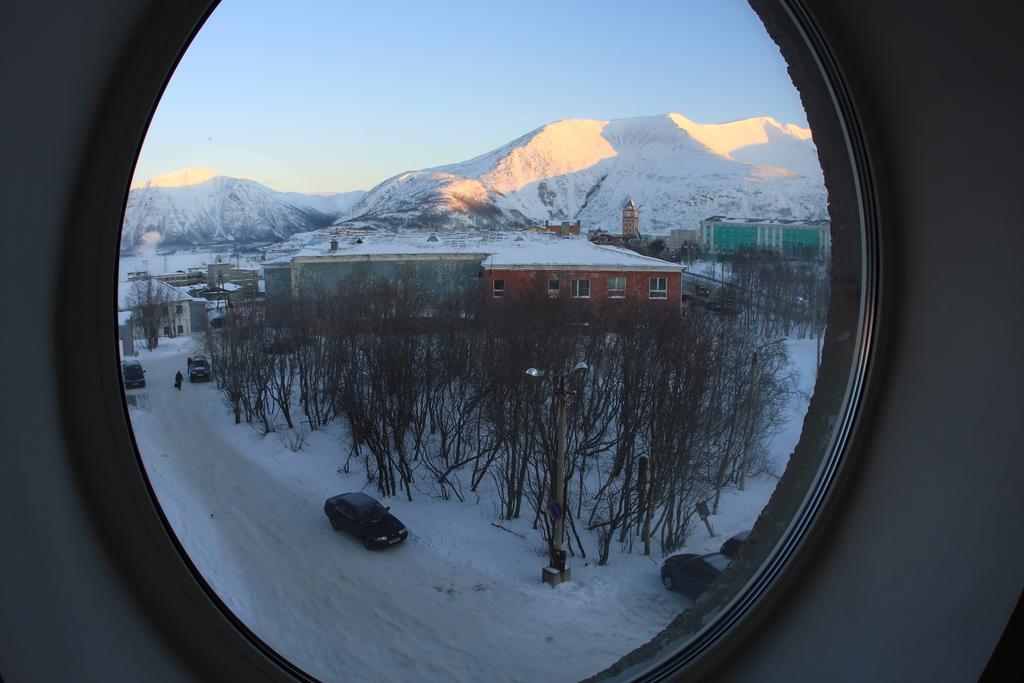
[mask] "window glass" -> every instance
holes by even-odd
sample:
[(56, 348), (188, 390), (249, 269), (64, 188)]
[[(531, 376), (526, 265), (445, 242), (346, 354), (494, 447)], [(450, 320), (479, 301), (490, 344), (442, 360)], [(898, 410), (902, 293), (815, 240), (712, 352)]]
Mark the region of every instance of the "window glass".
[(625, 276), (609, 276), (607, 285), (608, 291), (608, 296), (611, 298), (623, 298), (625, 295)]
[(581, 280), (571, 280), (572, 292), (572, 296), (575, 298), (589, 298), (590, 294), (590, 281), (585, 279)]
[[(142, 361), (148, 381), (123, 382), (139, 458), (169, 525), (208, 586), (253, 634), (293, 664), (321, 680), (581, 680), (627, 666), (638, 675), (686, 649), (700, 630), (722, 622), (752, 577), (785, 564), (771, 561), (783, 533), (811, 501), (811, 476), (830, 457), (831, 431), (802, 438), (803, 425), (839, 424), (807, 416), (827, 351), (826, 330), (858, 330), (857, 311), (832, 307), (858, 291), (857, 270), (834, 271), (833, 253), (861, 252), (852, 228), (833, 247), (829, 212), (849, 208), (849, 199), (825, 192), (819, 130), (812, 131), (779, 50), (746, 2), (640, 3), (628, 11), (637, 49), (604, 50), (624, 40), (622, 13), (597, 12), (584, 0), (443, 6), (221, 1), (176, 68), (142, 147), (122, 227), (117, 312), (123, 358)], [(540, 17), (595, 47), (585, 55), (522, 48)], [(834, 352), (831, 376), (849, 377), (853, 351)], [(840, 415), (847, 386), (832, 385), (829, 415)], [(721, 58), (722, 34), (745, 49)]]

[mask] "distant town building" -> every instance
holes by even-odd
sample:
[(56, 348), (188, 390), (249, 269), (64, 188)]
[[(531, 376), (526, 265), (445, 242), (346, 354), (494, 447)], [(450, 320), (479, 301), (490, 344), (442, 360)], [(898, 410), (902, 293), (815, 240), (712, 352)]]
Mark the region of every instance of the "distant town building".
[(203, 284), (192, 285), (179, 288), (184, 292), (195, 298), (204, 300), (208, 302), (226, 302), (233, 304), (252, 299), (251, 293), (247, 293), (247, 289), (238, 284), (226, 283), (222, 286)]
[(197, 267), (169, 273), (151, 274), (146, 271), (136, 271), (128, 274), (128, 281), (142, 281), (152, 278), (165, 283), (174, 287), (179, 287), (200, 284), (206, 281), (206, 269), (201, 267)]
[(544, 226), (544, 231), (551, 232), (562, 235), (576, 235), (580, 234), (581, 226), (581, 222), (572, 223), (568, 221), (563, 221), (557, 224), (551, 224), (546, 220)]
[(823, 260), (829, 258), (831, 251), (830, 221), (804, 221), (773, 219), (732, 218), (720, 216), (713, 216), (700, 222), (700, 246), (704, 252), (714, 254), (731, 254), (743, 248), (759, 248), (775, 251), (786, 257)]
[(201, 285), (212, 287), (223, 287), (230, 285), (243, 288), (242, 296), (251, 297), (257, 293), (259, 277), (258, 270), (237, 268), (226, 262), (216, 262), (203, 267), (195, 267), (169, 273), (163, 273), (151, 274), (145, 271), (128, 272), (127, 281), (141, 281), (151, 278), (177, 288), (186, 288)]
[(209, 286), (234, 291), (234, 287), (241, 288), (237, 295), (242, 298), (251, 298), (256, 296), (258, 292), (259, 275), (257, 270), (233, 267), (227, 263), (220, 262), (208, 264), (206, 271), (205, 283)]
[(621, 236), (622, 235), (609, 233), (601, 228), (587, 231), (588, 239), (593, 243), (599, 245), (608, 245), (621, 246), (625, 243)]
[(672, 229), (664, 238), (665, 243), (668, 248), (673, 251), (677, 251), (685, 245), (697, 246), (699, 242), (699, 229)]
[(646, 247), (650, 240), (639, 232), (639, 209), (631, 199), (627, 199), (622, 211), (622, 227), (621, 232), (609, 232), (603, 229), (588, 230), (588, 239), (595, 244), (607, 246), (619, 246)]

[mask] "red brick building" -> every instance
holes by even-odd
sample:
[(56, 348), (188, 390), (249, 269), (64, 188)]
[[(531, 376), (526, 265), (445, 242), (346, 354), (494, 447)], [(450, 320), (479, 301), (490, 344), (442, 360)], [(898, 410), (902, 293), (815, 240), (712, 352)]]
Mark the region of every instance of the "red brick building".
[(681, 302), (681, 265), (641, 255), (626, 249), (594, 244), (581, 237), (535, 239), (517, 248), (515, 243), (491, 254), (484, 262), (485, 300), (490, 307), (521, 296), (544, 296), (561, 299), (592, 311), (639, 306), (643, 308), (679, 312)]

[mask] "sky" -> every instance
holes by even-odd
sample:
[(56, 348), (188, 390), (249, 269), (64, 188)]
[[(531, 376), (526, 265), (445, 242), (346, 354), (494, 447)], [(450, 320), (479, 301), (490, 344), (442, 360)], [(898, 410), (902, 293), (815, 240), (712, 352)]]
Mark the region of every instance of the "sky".
[(610, 119), (677, 112), (699, 123), (716, 123), (762, 115), (806, 127), (806, 117), (778, 49), (744, 0), (673, 0), (626, 3), (601, 0), (382, 2), (314, 0), (223, 0), (197, 35), (176, 69), (158, 106), (140, 154), (134, 183), (187, 167), (204, 167), (225, 175), (251, 178), (280, 191), (335, 192), (364, 189), (401, 172), (462, 161), (497, 148), (547, 123), (566, 118)]

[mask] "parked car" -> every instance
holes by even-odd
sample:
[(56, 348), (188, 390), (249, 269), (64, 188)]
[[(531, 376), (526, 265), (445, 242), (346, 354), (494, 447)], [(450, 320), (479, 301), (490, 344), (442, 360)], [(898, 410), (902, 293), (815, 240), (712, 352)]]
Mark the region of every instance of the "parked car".
[(720, 548), (719, 552), (731, 559), (735, 559), (740, 549), (746, 541), (750, 532), (748, 530), (736, 534), (725, 540)]
[(145, 379), (144, 375), (145, 371), (138, 360), (130, 359), (122, 362), (122, 375), (125, 388), (136, 388), (145, 387)]
[(324, 510), (333, 528), (354, 534), (360, 538), (367, 549), (387, 547), (401, 542), (407, 538), (408, 532), (405, 526), (395, 517), (388, 512), (390, 508), (382, 506), (376, 499), (362, 492), (343, 493), (330, 498), (325, 503)]
[(189, 369), (189, 382), (202, 381), (209, 381), (211, 377), (209, 362), (204, 358), (194, 358)]
[(667, 589), (684, 594), (692, 599), (696, 599), (718, 576), (730, 564), (730, 558), (722, 553), (711, 553), (706, 555), (684, 554), (672, 556), (666, 559), (661, 569), (661, 579)]

